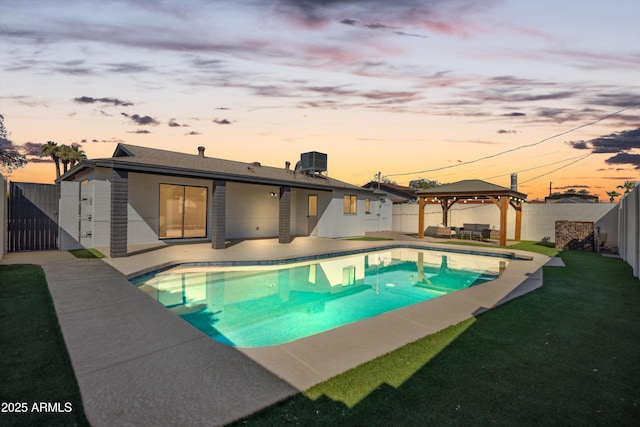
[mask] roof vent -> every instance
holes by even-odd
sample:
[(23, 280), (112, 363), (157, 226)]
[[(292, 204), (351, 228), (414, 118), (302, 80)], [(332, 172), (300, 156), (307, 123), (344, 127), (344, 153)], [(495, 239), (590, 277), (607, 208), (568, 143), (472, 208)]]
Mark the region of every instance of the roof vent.
[(252, 165), (253, 166), (260, 167), (261, 165), (261, 163), (256, 161), (257, 162), (253, 162)]
[(204, 146), (200, 146), (196, 149), (198, 149), (198, 156), (202, 158), (204, 158), (205, 157), (204, 152), (205, 152), (205, 148)]

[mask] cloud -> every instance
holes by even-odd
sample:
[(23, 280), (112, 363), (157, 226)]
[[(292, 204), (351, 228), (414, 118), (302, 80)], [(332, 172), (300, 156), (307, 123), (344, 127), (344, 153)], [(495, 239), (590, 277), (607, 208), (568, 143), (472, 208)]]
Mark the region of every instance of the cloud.
[(133, 106), (134, 104), (128, 101), (124, 101), (116, 98), (96, 98), (85, 96), (74, 98), (74, 102), (84, 104), (92, 104), (97, 103), (106, 104), (110, 104), (114, 106)]
[(640, 154), (629, 153), (629, 151), (640, 149), (640, 128), (622, 131), (603, 136), (586, 141), (568, 141), (567, 143), (576, 149), (584, 150), (586, 149), (591, 150), (594, 154), (601, 153), (610, 154), (617, 153), (604, 161), (609, 164), (627, 164), (632, 165), (635, 169), (640, 169)]
[(168, 126), (171, 127), (189, 127), (189, 125), (177, 123), (175, 118), (171, 118), (169, 121)]
[(526, 116), (526, 114), (521, 112), (513, 112), (509, 113), (503, 114), (503, 116), (508, 117), (519, 117)]
[(148, 130), (144, 129), (137, 129), (139, 130), (132, 131), (128, 131), (128, 133), (137, 134), (148, 134), (152, 133)]
[(126, 113), (121, 113), (121, 115), (130, 119), (135, 123), (139, 125), (151, 125), (155, 126), (161, 123), (149, 116), (141, 116), (137, 114), (129, 115)]
[(514, 134), (518, 132), (515, 130), (509, 130), (501, 129), (496, 132), (499, 134)]
[(226, 119), (219, 119), (215, 118), (214, 120), (213, 118), (213, 122), (220, 125), (228, 125), (232, 124), (232, 122)]
[(346, 18), (339, 21), (340, 23), (348, 26), (357, 27), (363, 28), (371, 30), (381, 30), (397, 35), (414, 37), (426, 39), (429, 36), (412, 33), (409, 33), (401, 30), (400, 28), (384, 24), (378, 22), (370, 23), (362, 23), (355, 19)]
[(621, 152), (610, 158), (604, 161), (608, 164), (629, 164), (634, 166), (634, 168), (640, 170), (640, 154), (636, 154)]
[(21, 145), (21, 153), (27, 156), (39, 156), (39, 152), (41, 147), (42, 147), (42, 144), (38, 143), (28, 142)]
[(194, 136), (201, 135), (201, 133), (196, 131), (191, 131), (191, 132), (184, 134), (187, 136)]

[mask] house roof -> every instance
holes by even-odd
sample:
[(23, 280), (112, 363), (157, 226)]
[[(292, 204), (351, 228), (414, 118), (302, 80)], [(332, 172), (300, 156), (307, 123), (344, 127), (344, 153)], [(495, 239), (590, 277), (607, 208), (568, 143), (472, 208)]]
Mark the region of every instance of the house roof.
[(492, 196), (510, 196), (522, 199), (526, 199), (527, 195), (522, 193), (481, 180), (474, 179), (472, 180), (463, 180), (449, 184), (445, 184), (430, 188), (419, 190), (415, 193), (419, 196), (438, 197), (469, 197)]
[(412, 187), (401, 186), (396, 184), (384, 183), (380, 183), (371, 181), (363, 186), (365, 188), (378, 189), (386, 193), (391, 197), (394, 202), (402, 202), (410, 200), (416, 200), (416, 189)]
[(229, 181), (277, 185), (324, 190), (333, 190), (337, 189), (382, 194), (381, 192), (369, 190), (327, 176), (311, 175), (291, 169), (264, 166), (257, 162), (249, 163), (209, 157), (202, 157), (197, 154), (190, 154), (126, 144), (118, 144), (112, 158), (85, 160), (60, 177), (59, 181), (71, 180), (81, 171), (94, 167), (106, 167), (142, 173), (151, 173), (199, 178), (220, 179)]

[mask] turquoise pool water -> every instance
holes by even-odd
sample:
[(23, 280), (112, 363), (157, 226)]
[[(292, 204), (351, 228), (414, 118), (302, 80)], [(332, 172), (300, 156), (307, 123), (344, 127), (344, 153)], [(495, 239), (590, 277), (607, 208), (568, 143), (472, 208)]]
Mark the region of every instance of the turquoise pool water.
[(155, 299), (215, 340), (229, 345), (241, 347), (262, 347), (284, 343), (322, 332), (493, 280), (506, 268), (509, 259), (456, 253), (399, 248), (355, 255), (323, 259), (288, 265), (220, 267), (210, 266), (179, 267), (132, 280), (135, 284)]

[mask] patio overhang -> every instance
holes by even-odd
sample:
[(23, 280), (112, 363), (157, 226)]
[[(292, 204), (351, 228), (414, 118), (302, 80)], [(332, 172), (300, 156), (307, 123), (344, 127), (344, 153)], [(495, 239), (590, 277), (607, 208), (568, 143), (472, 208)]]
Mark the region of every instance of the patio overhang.
[(500, 210), (499, 245), (506, 246), (508, 207), (512, 206), (516, 211), (515, 224), (515, 240), (520, 240), (522, 221), (522, 206), (526, 199), (527, 195), (516, 190), (500, 186), (479, 180), (464, 180), (453, 183), (416, 191), (419, 206), (418, 237), (423, 239), (425, 230), (424, 217), (425, 206), (429, 200), (439, 202), (442, 208), (442, 224), (448, 227), (448, 210), (456, 203), (460, 201), (479, 200), (487, 200), (495, 204)]

